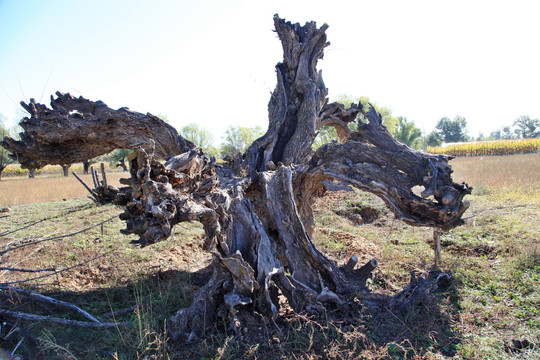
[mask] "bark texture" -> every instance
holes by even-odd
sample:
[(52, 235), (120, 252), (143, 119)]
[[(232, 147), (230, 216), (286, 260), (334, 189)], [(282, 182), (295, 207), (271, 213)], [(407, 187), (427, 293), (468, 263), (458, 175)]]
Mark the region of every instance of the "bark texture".
[(62, 165), (80, 162), (105, 154), (119, 148), (131, 149), (137, 147), (155, 147), (155, 156), (162, 158), (187, 151), (195, 147), (193, 143), (179, 136), (175, 129), (154, 115), (137, 113), (125, 108), (113, 110), (101, 101), (91, 101), (81, 97), (77, 98), (57, 92), (57, 98), (51, 97), (51, 109), (30, 99), (30, 103), (21, 102), (22, 107), (31, 115), (22, 120), (19, 125), (25, 130), (20, 135), (21, 141), (6, 136), (0, 144), (11, 153), (10, 157), (20, 163), (22, 168), (31, 169), (38, 169), (48, 164)]
[[(375, 301), (367, 295), (366, 280), (377, 265), (376, 258), (355, 270), (357, 259), (353, 258), (346, 264), (336, 264), (316, 249), (311, 240), (314, 224), (312, 206), (314, 199), (326, 191), (353, 187), (373, 193), (382, 198), (397, 217), (412, 225), (433, 227), (448, 230), (462, 223), (461, 216), (469, 205), (462, 198), (472, 190), (465, 184), (454, 184), (447, 158), (415, 151), (393, 139), (381, 122), (381, 116), (372, 108), (357, 104), (348, 109), (337, 103), (328, 104), (327, 91), (317, 64), (326, 46), (326, 24), (319, 28), (312, 22), (301, 25), (287, 22), (276, 15), (274, 19), (276, 31), (283, 45), (284, 60), (276, 66), (277, 84), (269, 103), (269, 125), (266, 134), (254, 142), (244, 154), (229, 158), (227, 165), (218, 165), (207, 155), (151, 116), (131, 112), (125, 109), (112, 110), (101, 104), (60, 94), (51, 111), (37, 104), (28, 105), (33, 118), (23, 120), (28, 134), (21, 142), (3, 141), (14, 154), (27, 160), (27, 166), (43, 164), (44, 152), (48, 161), (55, 161), (58, 151), (48, 147), (53, 143), (66, 145), (65, 153), (74, 156), (84, 148), (87, 155), (100, 153), (101, 146), (137, 148), (128, 159), (131, 177), (123, 182), (131, 187), (121, 218), (127, 223), (123, 233), (137, 235), (136, 243), (144, 246), (169, 238), (174, 225), (186, 221), (201, 221), (208, 239), (204, 247), (213, 254), (213, 274), (209, 282), (197, 293), (191, 307), (179, 310), (168, 322), (168, 331), (174, 339), (192, 340), (201, 335), (207, 325), (219, 319), (237, 333), (259, 313), (276, 326), (282, 296), (295, 311), (322, 314), (327, 305), (348, 310), (357, 298), (367, 303)], [(414, 276), (409, 286), (394, 298), (378, 297), (378, 302), (400, 309), (423, 301), (447, 275), (439, 275), (417, 280)], [(335, 126), (341, 143), (329, 143), (313, 152), (312, 145), (320, 126)], [(56, 141), (45, 140), (44, 129), (53, 128), (55, 121), (67, 124), (63, 130), (56, 130)], [(106, 126), (107, 135), (96, 134), (89, 146), (88, 137), (98, 130), (88, 122), (95, 121)], [(164, 165), (154, 158), (173, 154)], [(423, 189), (418, 195), (413, 192), (414, 186)], [(73, 131), (87, 126), (91, 129)], [(35, 149), (41, 146), (39, 157)], [(63, 155), (61, 163), (68, 163)]]

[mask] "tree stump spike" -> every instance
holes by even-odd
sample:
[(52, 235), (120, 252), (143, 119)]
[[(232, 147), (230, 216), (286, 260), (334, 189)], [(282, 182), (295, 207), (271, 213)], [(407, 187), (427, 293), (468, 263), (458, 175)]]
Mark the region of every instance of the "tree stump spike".
[(344, 269), (346, 272), (350, 272), (354, 270), (354, 268), (358, 262), (358, 258), (354, 255), (350, 257), (350, 258), (346, 264), (344, 268)]

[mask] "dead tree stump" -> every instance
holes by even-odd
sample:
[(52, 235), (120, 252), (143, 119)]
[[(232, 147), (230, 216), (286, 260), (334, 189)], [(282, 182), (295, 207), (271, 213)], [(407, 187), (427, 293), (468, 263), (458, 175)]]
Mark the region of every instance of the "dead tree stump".
[[(283, 48), (283, 61), (276, 65), (277, 84), (269, 103), (269, 125), (266, 133), (252, 144), (244, 154), (235, 157), (226, 165), (218, 165), (200, 149), (177, 134), (175, 130), (153, 115), (143, 115), (124, 108), (113, 110), (100, 101), (95, 102), (58, 93), (58, 98), (51, 101), (52, 109), (34, 102), (23, 105), (31, 115), (20, 123), (28, 134), (20, 142), (7, 138), (2, 143), (26, 167), (36, 167), (46, 163), (82, 161), (118, 148), (136, 148), (128, 160), (130, 168), (130, 198), (121, 217), (126, 223), (125, 234), (138, 236), (133, 242), (145, 246), (168, 238), (175, 224), (186, 221), (202, 222), (207, 239), (204, 247), (213, 255), (213, 275), (207, 284), (197, 293), (191, 306), (180, 310), (168, 322), (168, 330), (173, 339), (191, 340), (200, 336), (206, 326), (220, 319), (234, 331), (239, 332), (259, 314), (263, 314), (267, 323), (274, 324), (279, 314), (279, 296), (283, 296), (294, 311), (322, 314), (327, 306), (346, 309), (367, 291), (365, 283), (378, 260), (373, 260), (356, 271), (354, 260), (348, 264), (336, 264), (315, 248), (311, 238), (314, 227), (312, 205), (316, 197), (328, 190), (354, 187), (378, 195), (398, 219), (415, 226), (426, 226), (448, 230), (463, 223), (461, 218), (469, 204), (462, 198), (471, 192), (470, 186), (453, 183), (447, 156), (418, 152), (395, 140), (382, 124), (381, 116), (373, 107), (355, 103), (347, 110), (341, 103), (328, 103), (328, 93), (317, 65), (327, 45), (325, 24), (318, 28), (314, 21), (303, 25), (287, 22), (275, 15), (274, 24)], [(418, 280), (414, 278), (406, 290), (393, 300), (391, 306), (398, 307), (411, 303), (407, 294), (430, 293), (444, 276)], [(321, 126), (334, 126), (341, 142), (329, 143), (314, 151), (311, 146)], [(411, 190), (416, 185), (425, 188), (420, 197)], [(164, 164), (156, 160), (171, 156)]]

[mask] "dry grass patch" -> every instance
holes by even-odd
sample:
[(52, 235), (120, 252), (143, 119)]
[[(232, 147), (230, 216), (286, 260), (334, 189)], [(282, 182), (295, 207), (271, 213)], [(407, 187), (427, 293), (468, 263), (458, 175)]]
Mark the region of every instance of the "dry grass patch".
[(454, 170), (454, 180), (457, 182), (466, 182), (474, 187), (473, 194), (481, 195), (486, 194), (498, 195), (507, 194), (518, 196), (526, 196), (529, 200), (540, 201), (540, 153), (534, 154), (523, 154), (504, 156), (492, 156), (460, 157), (453, 159), (450, 163)]
[[(61, 201), (85, 198), (89, 195), (82, 185), (72, 176), (66, 177), (55, 175), (56, 176), (38, 177), (32, 179), (17, 177), (9, 177), (3, 178), (0, 182), (0, 207), (12, 206), (15, 205)], [(121, 186), (118, 179), (130, 176), (125, 172), (109, 172), (107, 175), (108, 184), (116, 186)], [(91, 175), (80, 175), (89, 186), (93, 187)]]

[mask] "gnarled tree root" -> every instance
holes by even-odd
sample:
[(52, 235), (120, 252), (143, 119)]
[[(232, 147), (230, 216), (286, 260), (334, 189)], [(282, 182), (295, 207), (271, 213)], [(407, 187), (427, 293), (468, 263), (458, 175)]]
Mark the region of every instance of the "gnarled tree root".
[[(179, 311), (167, 321), (167, 332), (174, 341), (187, 342), (197, 340), (211, 332), (218, 320), (218, 324), (228, 324), (228, 330), (237, 335), (248, 334), (254, 322), (259, 328), (261, 319), (254, 319), (257, 314), (266, 319), (268, 333), (282, 333), (277, 321), (279, 315), (268, 308), (269, 313), (259, 313), (262, 309), (254, 304), (251, 299), (261, 293), (261, 289), (254, 289), (252, 294), (240, 295), (234, 291), (236, 274), (228, 272), (226, 267), (217, 259), (213, 264), (214, 270), (211, 279), (195, 295), (192, 305)], [(317, 293), (298, 284), (294, 286), (285, 274), (277, 272), (270, 288), (265, 289), (269, 298), (267, 304), (279, 304), (279, 295), (283, 295), (282, 289), (284, 280), (287, 284), (286, 288), (288, 305), (296, 312), (323, 318), (330, 304), (341, 311), (357, 309), (359, 305), (373, 311), (389, 311), (403, 313), (416, 310), (425, 306), (434, 306), (434, 292), (443, 291), (449, 287), (453, 279), (451, 272), (433, 269), (424, 277), (411, 273), (411, 281), (403, 290), (393, 296), (373, 293), (366, 288), (360, 289), (354, 293), (337, 294), (325, 287)], [(303, 299), (303, 307), (298, 307), (299, 302), (291, 303), (295, 299)], [(352, 284), (356, 283), (354, 278), (357, 274), (348, 273)], [(291, 293), (295, 293), (294, 297), (290, 297)]]

